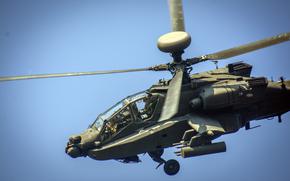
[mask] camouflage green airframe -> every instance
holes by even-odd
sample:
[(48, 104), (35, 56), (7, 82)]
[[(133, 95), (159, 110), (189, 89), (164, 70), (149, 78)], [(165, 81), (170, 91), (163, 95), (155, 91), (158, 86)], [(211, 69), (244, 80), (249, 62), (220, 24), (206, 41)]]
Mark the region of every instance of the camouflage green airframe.
[(162, 157), (165, 148), (176, 146), (176, 155), (185, 158), (222, 152), (226, 152), (226, 143), (213, 141), (223, 135), (237, 132), (240, 128), (251, 129), (251, 121), (278, 116), (279, 122), (283, 121), (280, 116), (290, 110), (290, 80), (285, 80), (282, 76), (278, 82), (268, 80), (264, 77), (251, 77), (252, 66), (242, 62), (232, 63), (223, 68), (201, 73), (191, 74), (192, 66), (201, 62), (208, 61), (215, 62), (281, 43), (290, 40), (290, 32), (214, 53), (183, 60), (182, 55), (191, 42), (191, 36), (185, 29), (183, 13), (181, 0), (169, 0), (169, 5), (172, 27), (172, 31), (161, 36), (158, 40), (157, 45), (160, 51), (171, 54), (173, 60), (169, 63), (143, 68), (120, 70), (46, 74), (0, 77), (0, 81), (9, 81), (30, 79), (64, 77), (133, 72), (140, 71), (170, 71), (173, 77), (169, 80), (161, 80), (147, 90), (125, 98), (100, 115), (83, 133), (70, 137), (65, 149), (66, 153), (73, 158), (88, 156), (96, 160), (105, 160), (114, 159), (126, 163), (135, 163), (140, 162), (138, 155), (146, 152), (159, 166), (164, 165), (164, 172), (169, 175), (175, 175), (180, 169), (179, 163), (173, 159), (165, 161)]

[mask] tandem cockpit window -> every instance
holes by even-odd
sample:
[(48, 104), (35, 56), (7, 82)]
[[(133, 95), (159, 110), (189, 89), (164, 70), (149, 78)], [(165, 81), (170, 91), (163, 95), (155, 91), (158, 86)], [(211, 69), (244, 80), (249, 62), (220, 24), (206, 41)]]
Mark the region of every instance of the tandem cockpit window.
[(98, 131), (102, 131), (101, 130), (103, 126), (105, 121), (109, 119), (113, 114), (125, 106), (123, 102), (121, 102), (123, 101), (119, 102), (103, 113), (100, 114), (95, 121), (93, 125), (93, 126), (97, 128)]
[(151, 117), (155, 108), (158, 99), (157, 96), (151, 96), (153, 95), (146, 93), (148, 92), (141, 92), (130, 96), (129, 96), (116, 104), (106, 111), (98, 116), (92, 126), (94, 126), (97, 130), (101, 131), (103, 129), (111, 135), (117, 132), (122, 128), (123, 128), (135, 120), (136, 121), (145, 120)]

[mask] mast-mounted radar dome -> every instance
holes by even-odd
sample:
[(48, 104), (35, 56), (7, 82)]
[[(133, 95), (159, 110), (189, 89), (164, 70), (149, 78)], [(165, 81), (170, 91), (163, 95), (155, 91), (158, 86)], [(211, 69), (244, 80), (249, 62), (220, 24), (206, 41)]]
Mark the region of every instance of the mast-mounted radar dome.
[(181, 31), (175, 31), (162, 35), (158, 40), (158, 41), (157, 45), (160, 51), (167, 53), (172, 53), (172, 54), (181, 52), (189, 46), (191, 42), (191, 38), (189, 34), (187, 32)]

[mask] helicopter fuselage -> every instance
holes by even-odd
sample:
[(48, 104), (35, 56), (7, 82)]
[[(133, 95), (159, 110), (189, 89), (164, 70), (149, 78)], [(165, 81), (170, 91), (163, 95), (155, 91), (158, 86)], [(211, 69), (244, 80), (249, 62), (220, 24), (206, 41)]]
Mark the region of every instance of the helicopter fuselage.
[[(164, 121), (159, 121), (159, 119), (166, 94), (168, 81), (160, 80), (158, 84), (153, 85), (147, 92), (159, 99), (151, 118), (144, 121), (133, 121), (117, 133), (113, 134), (108, 138), (101, 140), (100, 135), (106, 133), (97, 132), (91, 127), (91, 131), (87, 131), (79, 136), (94, 138), (89, 140), (90, 144), (81, 142), (80, 144), (89, 145), (80, 156), (88, 156), (96, 160), (102, 160), (115, 159), (127, 162), (133, 161), (138, 162), (137, 155), (143, 153), (150, 152), (178, 145), (183, 149), (177, 154), (187, 158), (186, 149), (203, 146), (212, 145), (212, 141), (216, 138), (224, 134), (234, 133), (244, 126), (249, 129), (250, 121), (262, 119), (276, 116), (280, 116), (290, 110), (290, 81), (283, 80), (278, 82), (270, 81), (263, 77), (250, 77), (251, 66), (243, 63), (238, 63), (234, 64), (230, 64), (226, 67), (207, 72), (190, 75), (190, 81), (182, 86), (179, 109), (178, 114), (172, 118)], [(201, 151), (192, 154), (196, 156), (208, 153), (207, 148), (203, 148), (205, 152)], [(92, 134), (93, 131), (94, 136), (87, 136)], [(216, 151), (213, 149), (212, 154)]]

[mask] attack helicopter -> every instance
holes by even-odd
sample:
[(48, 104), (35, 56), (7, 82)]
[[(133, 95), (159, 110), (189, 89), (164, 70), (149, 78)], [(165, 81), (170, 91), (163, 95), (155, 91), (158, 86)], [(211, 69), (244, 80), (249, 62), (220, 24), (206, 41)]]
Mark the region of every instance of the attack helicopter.
[(197, 57), (186, 59), (182, 58), (185, 49), (190, 45), (191, 39), (189, 33), (185, 31), (184, 20), (181, 0), (169, 0), (169, 6), (171, 18), (172, 31), (160, 37), (157, 44), (158, 48), (163, 52), (171, 54), (172, 62), (145, 68), (121, 70), (49, 74), (29, 75), (9, 77), (0, 77), (0, 81), (9, 81), (31, 79), (105, 74), (144, 71), (169, 71), (172, 75), (172, 79), (168, 80), (161, 79), (148, 89), (125, 98), (98, 116), (94, 122), (83, 133), (71, 136), (64, 151), (73, 158), (82, 157), (89, 157), (96, 160), (105, 160), (114, 159), (124, 163), (140, 163), (139, 154), (147, 153), (154, 161), (158, 163), (157, 168), (163, 165), (165, 173), (169, 175), (176, 175), (180, 169), (179, 163), (175, 159), (165, 160), (162, 156), (165, 148), (175, 147), (179, 150), (174, 153), (184, 158), (217, 153), (226, 152), (226, 143), (213, 141), (220, 136), (237, 132), (240, 128), (251, 129), (251, 121), (278, 116), (281, 123), (281, 115), (290, 110), (290, 80), (281, 80), (276, 82), (263, 77), (251, 77), (252, 66), (246, 63), (238, 62), (229, 64), (225, 67), (195, 74), (191, 74), (192, 67), (200, 62), (211, 61), (215, 62), (270, 46), (290, 40), (290, 33), (286, 33), (222, 51)]

